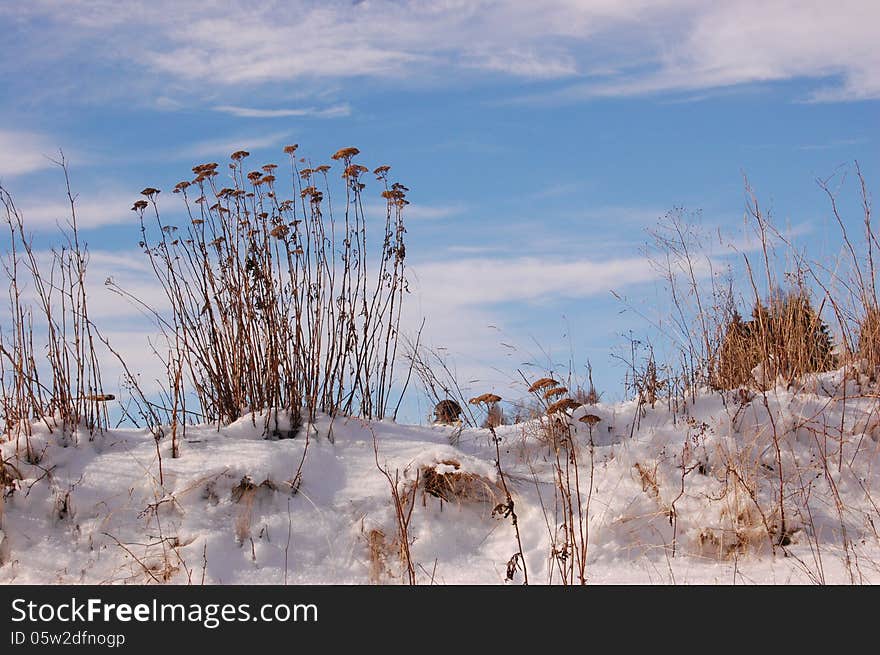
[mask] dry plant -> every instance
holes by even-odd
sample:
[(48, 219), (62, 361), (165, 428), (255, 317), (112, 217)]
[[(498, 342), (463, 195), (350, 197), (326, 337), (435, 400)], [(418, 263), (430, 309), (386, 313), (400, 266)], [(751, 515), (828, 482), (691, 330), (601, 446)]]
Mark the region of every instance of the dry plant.
[(417, 472), (415, 480), (409, 483), (402, 479), (399, 470), (395, 469), (393, 478), (387, 466), (382, 466), (379, 461), (379, 449), (377, 437), (371, 426), (367, 425), (372, 434), (375, 462), (377, 468), (387, 480), (390, 490), (395, 516), (397, 532), (396, 538), (399, 560), (406, 573), (408, 584), (413, 585), (417, 584), (415, 568), (410, 549), (412, 540), (409, 533), (409, 529), (419, 486), (419, 473)]
[(420, 477), (424, 493), (437, 498), (441, 500), (441, 510), (443, 502), (460, 504), (483, 503), (496, 507), (500, 499), (506, 495), (500, 486), (485, 477), (475, 473), (461, 470), (461, 462), (449, 458), (434, 465), (426, 465), (421, 468)]
[(283, 148), (291, 165), (287, 184), (276, 177), (277, 165), (267, 164), (249, 173), (245, 167), (247, 151), (233, 152), (227, 178), (222, 183), (216, 162), (193, 166), (194, 179), (178, 182), (173, 191), (182, 197), (188, 221), (182, 227), (164, 222), (159, 212), (158, 189), (147, 187), (133, 207), (140, 221), (143, 249), (171, 307), (171, 316), (158, 322), (168, 341), (167, 369), (174, 418), (191, 392), (198, 399), (198, 413), (206, 420), (225, 424), (263, 409), (285, 413), (289, 419), (286, 429), (273, 428), (271, 415), (265, 427), (268, 437), (294, 437), (303, 419), (313, 423), (317, 412), (351, 414), (380, 419), (387, 416), (391, 402), (402, 302), (406, 291), (403, 211), (407, 188), (388, 179), (389, 166), (381, 166), (374, 171), (385, 201), (384, 233), (371, 255), (363, 197), (367, 168), (354, 162), (359, 150), (345, 147), (331, 156), (341, 166), (345, 199), (340, 209), (331, 204), (329, 165), (305, 166), (294, 145)]
[(71, 190), (67, 165), (63, 155), (57, 163), (64, 173), (70, 210), (68, 224), (62, 228), (63, 245), (48, 252), (38, 252), (25, 229), (24, 219), (6, 189), (0, 187), (0, 199), (9, 233), (8, 252), (3, 261), (3, 269), (8, 282), (8, 321), (0, 330), (0, 390), (2, 394), (3, 436), (15, 440), (17, 455), (22, 454), (30, 462), (35, 458), (29, 445), (33, 421), (43, 423), (50, 432), (58, 432), (65, 443), (76, 443), (80, 428), (92, 435), (104, 430), (109, 422), (105, 402), (114, 399), (112, 395), (104, 393), (96, 345), (97, 335), (89, 316), (86, 294), (86, 270), (89, 257), (87, 248), (80, 240), (77, 222), (76, 198)]

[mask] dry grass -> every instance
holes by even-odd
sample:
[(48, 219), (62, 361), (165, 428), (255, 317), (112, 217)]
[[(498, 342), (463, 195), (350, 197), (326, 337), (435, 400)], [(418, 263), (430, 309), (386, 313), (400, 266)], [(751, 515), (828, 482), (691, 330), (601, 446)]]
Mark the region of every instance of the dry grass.
[(389, 554), (393, 552), (393, 546), (387, 542), (386, 534), (381, 529), (373, 528), (365, 536), (367, 543), (369, 562), (369, 579), (371, 584), (377, 585), (382, 584), (392, 575), (388, 565), (388, 560)]
[(504, 498), (504, 492), (501, 487), (484, 476), (461, 470), (461, 463), (455, 460), (445, 460), (434, 465), (422, 467), (420, 477), (424, 493), (449, 503), (466, 504), (487, 504), (494, 507)]

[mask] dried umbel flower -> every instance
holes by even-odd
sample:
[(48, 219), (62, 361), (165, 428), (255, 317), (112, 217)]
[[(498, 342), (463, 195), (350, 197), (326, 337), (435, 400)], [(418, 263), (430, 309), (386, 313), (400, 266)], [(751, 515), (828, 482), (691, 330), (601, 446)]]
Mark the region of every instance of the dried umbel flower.
[(143, 200), (139, 200), (134, 203), (134, 204), (132, 208), (132, 211), (141, 211), (147, 207), (148, 205), (147, 201)]
[(262, 178), (261, 182), (270, 185), (274, 183), (276, 179), (274, 175), (266, 175)]
[(315, 172), (311, 169), (309, 168), (305, 168), (301, 170), (300, 169), (299, 174), (302, 179), (308, 179)]
[(359, 149), (355, 147), (347, 147), (339, 150), (331, 156), (332, 159), (337, 160), (344, 159), (342, 160), (347, 160), (355, 156), (360, 153)]
[(528, 392), (534, 393), (543, 389), (550, 387), (555, 387), (559, 385), (559, 382), (554, 379), (550, 377), (544, 377), (536, 381), (529, 387)]
[(247, 174), (247, 179), (254, 183), (262, 177), (262, 173), (258, 171), (253, 171)]
[(187, 181), (181, 181), (176, 184), (173, 189), (173, 193), (180, 193), (188, 188), (192, 184)]
[(594, 414), (586, 414), (578, 419), (581, 422), (587, 424), (591, 428), (601, 421), (600, 417)]
[(229, 188), (224, 186), (217, 194), (218, 198), (224, 199), (234, 194), (234, 189)]
[(235, 161), (239, 161), (249, 156), (251, 154), (247, 151), (243, 150), (240, 150), (232, 153), (231, 158)]
[(279, 225), (270, 230), (270, 235), (278, 239), (282, 239), (286, 237), (289, 232), (289, 228), (285, 225)]
[(368, 171), (367, 167), (357, 164), (354, 164), (347, 166), (343, 172), (342, 177), (347, 178), (357, 178), (361, 174)]
[(573, 410), (581, 406), (579, 403), (570, 398), (564, 398), (554, 403), (547, 407), (547, 413), (550, 414), (564, 412)]
[(301, 197), (303, 198), (314, 195), (314, 194), (319, 193), (317, 188), (314, 186), (309, 186), (302, 189), (301, 193)]
[(393, 189), (391, 190), (387, 190), (382, 192), (382, 197), (390, 201), (396, 202), (401, 201), (405, 198), (405, 194), (398, 190)]
[(141, 191), (141, 195), (143, 195), (151, 199), (156, 195), (160, 194), (160, 190), (152, 187), (147, 187)]
[(386, 165), (383, 165), (376, 168), (373, 172), (376, 176), (380, 178), (385, 176), (390, 169), (390, 166)]
[(324, 164), (316, 167), (314, 170), (315, 173), (325, 173), (332, 168), (328, 165)]
[(261, 167), (261, 168), (264, 172), (269, 173), (273, 173), (271, 172), (278, 168), (276, 164), (267, 164)]
[(216, 168), (218, 167), (218, 163), (207, 163), (203, 164), (197, 165), (192, 168), (192, 172), (197, 175), (209, 174), (214, 173)]
[(491, 404), (502, 401), (501, 397), (495, 394), (485, 393), (481, 395), (470, 399), (469, 402), (471, 404)]
[(562, 395), (568, 392), (568, 388), (559, 386), (561, 387), (555, 387), (548, 390), (544, 392), (544, 398), (549, 399), (553, 397)]
[(283, 148), (283, 152), (287, 153), (285, 154), (293, 155), (297, 149), (298, 148), (298, 144), (291, 144), (293, 145), (288, 145)]

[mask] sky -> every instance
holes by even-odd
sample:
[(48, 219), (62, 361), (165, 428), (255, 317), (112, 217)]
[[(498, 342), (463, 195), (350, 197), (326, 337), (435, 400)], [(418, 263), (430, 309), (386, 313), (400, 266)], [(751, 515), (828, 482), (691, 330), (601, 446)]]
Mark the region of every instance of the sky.
[[(838, 253), (828, 203), (816, 180), (833, 176), (841, 191), (845, 220), (857, 227), (861, 219), (851, 166), (857, 160), (872, 189), (880, 179), (880, 48), (875, 47), (880, 5), (872, 0), (801, 1), (591, 0), (284, 2), (33, 0), (0, 5), (0, 183), (12, 193), (39, 248), (53, 243), (65, 214), (64, 178), (53, 161), (64, 150), (96, 284), (91, 311), (136, 366), (150, 367), (145, 319), (101, 287), (106, 276), (143, 297), (159, 300), (140, 250), (132, 203), (145, 185), (168, 190), (198, 163), (221, 160), (237, 149), (249, 150), (253, 165), (285, 161), (281, 148), (291, 142), (318, 163), (343, 146), (357, 146), (364, 165), (391, 165), (391, 177), (410, 188), (408, 209), (409, 331), (426, 318), (424, 341), (443, 352), (468, 389), (516, 395), (517, 369), (528, 363), (539, 369), (593, 366), (597, 385), (607, 398), (620, 397), (623, 373), (614, 353), (645, 325), (633, 307), (663, 308), (657, 273), (642, 252), (649, 228), (676, 207), (711, 230), (735, 233), (744, 220), (744, 175), (773, 216), (818, 258)], [(409, 418), (420, 419), (428, 411), (417, 402)], [(159, 201), (172, 206), (176, 197), (166, 192)]]

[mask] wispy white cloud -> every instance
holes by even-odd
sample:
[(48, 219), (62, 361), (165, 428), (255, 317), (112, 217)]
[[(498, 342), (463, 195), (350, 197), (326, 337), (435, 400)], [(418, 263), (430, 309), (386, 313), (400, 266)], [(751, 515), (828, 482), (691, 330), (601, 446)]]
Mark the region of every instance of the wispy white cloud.
[[(181, 87), (223, 92), (226, 97), (253, 97), (253, 87), (293, 81), (319, 88), (331, 81), (361, 77), (422, 78), (427, 74), (449, 85), (468, 75), (499, 74), (526, 80), (554, 79), (569, 83), (563, 90), (539, 95), (543, 101), (577, 100), (592, 97), (684, 92), (806, 77), (817, 81), (806, 99), (815, 102), (880, 98), (880, 49), (876, 48), (874, 27), (880, 19), (880, 4), (863, 0), (731, 0), (720, 4), (694, 0), (547, 0), (538, 4), (530, 0), (447, 0), (443, 2), (380, 0), (356, 3), (340, 0), (250, 4), (215, 1), (211, 9), (164, 0), (118, 4), (97, 0), (76, 0), (67, 12), (59, 12), (53, 0), (34, 0), (0, 9), (0, 17), (9, 17), (15, 34), (5, 47), (14, 48), (16, 65), (26, 56), (48, 71), (60, 59), (75, 61), (88, 51), (90, 60), (121, 62), (128, 85), (149, 80), (159, 89), (171, 81)], [(220, 106), (248, 109), (233, 103)]]
[[(403, 213), (405, 220), (437, 220), (461, 215), (467, 211), (467, 207), (462, 204), (430, 204), (415, 202), (406, 206)], [(384, 201), (378, 202), (369, 201), (365, 206), (365, 210), (368, 216), (384, 216), (386, 212), (387, 207)]]
[(334, 118), (349, 116), (352, 108), (347, 104), (340, 104), (325, 108), (316, 108), (312, 107), (300, 108), (263, 109), (225, 105), (216, 106), (213, 110), (244, 118), (274, 118), (297, 117)]
[[(133, 199), (137, 199), (133, 193), (98, 193), (94, 194), (82, 193), (76, 196), (75, 206), (77, 225), (80, 229), (89, 229), (108, 225), (125, 223), (133, 220), (133, 215), (130, 209)], [(66, 200), (54, 200), (48, 201), (38, 198), (26, 197), (17, 203), (25, 225), (30, 230), (43, 230), (68, 225), (71, 221), (71, 206)]]
[(511, 257), (507, 258), (465, 258), (448, 261), (437, 261), (410, 267), (414, 275), (414, 287), (433, 302), (441, 302), (448, 306), (487, 306), (511, 302), (545, 302), (551, 300), (585, 298), (633, 284), (654, 280), (658, 275), (647, 259), (639, 257), (603, 260), (575, 259), (564, 261), (550, 261), (535, 257)]
[(53, 166), (52, 158), (58, 159), (58, 147), (45, 136), (36, 133), (4, 130), (0, 129), (0, 177), (20, 175), (48, 168)]

